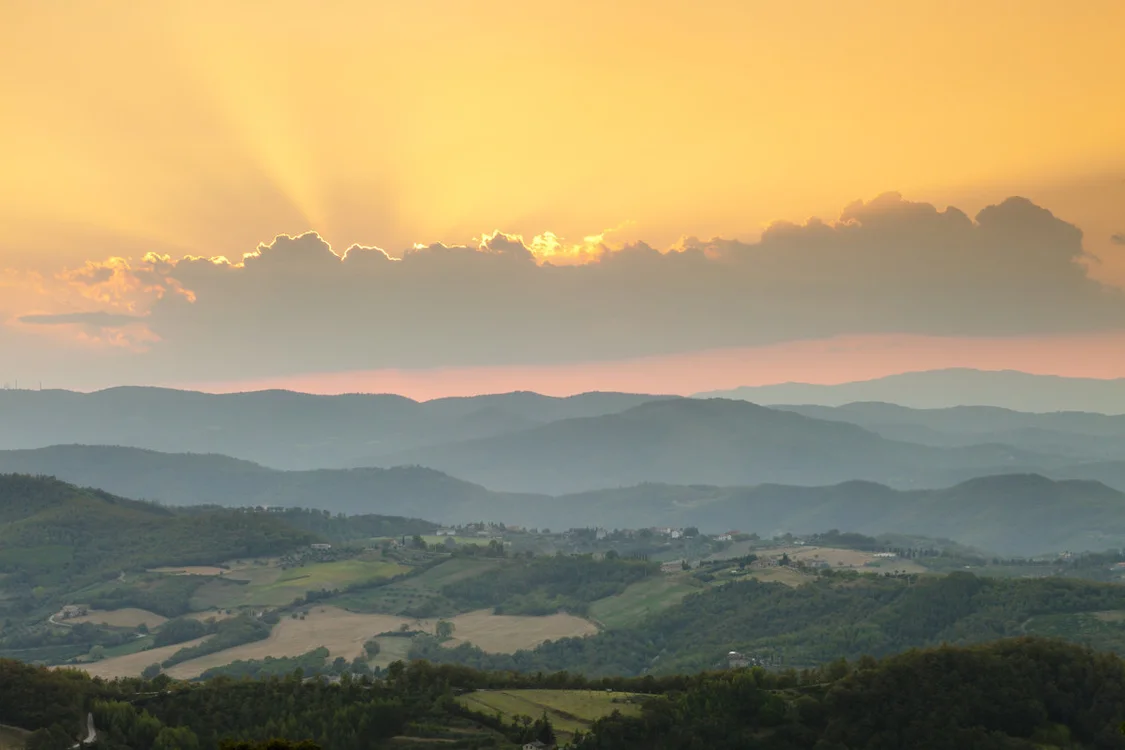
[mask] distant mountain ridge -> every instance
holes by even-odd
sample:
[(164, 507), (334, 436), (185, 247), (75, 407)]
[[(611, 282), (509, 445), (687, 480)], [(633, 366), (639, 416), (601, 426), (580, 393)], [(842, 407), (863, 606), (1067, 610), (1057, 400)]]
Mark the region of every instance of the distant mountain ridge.
[(611, 415), (562, 420), (519, 432), (419, 448), (363, 461), (371, 466), (422, 465), (498, 490), (555, 494), (628, 486), (643, 482), (734, 486), (768, 483), (820, 485), (862, 478), (902, 488), (945, 486), (971, 477), (989, 474), (1048, 470), (1068, 463), (1060, 458), (998, 444), (977, 444), (961, 447), (934, 447), (887, 439), (867, 429), (839, 420), (825, 420), (736, 400), (718, 399), (676, 399), (649, 402)]
[(179, 453), (221, 454), (283, 469), (335, 468), (354, 464), (359, 457), (397, 452), (422, 445), (509, 433), (564, 418), (602, 415), (665, 397), (639, 394), (591, 393), (559, 398), (524, 392), (418, 402), (392, 394), (323, 396), (284, 391), (213, 394), (157, 388), (122, 387), (87, 394), (68, 391), (0, 390), (0, 449), (22, 449), (64, 444), (120, 445)]
[(861, 426), (886, 438), (940, 447), (955, 447), (986, 443), (1001, 443), (1023, 450), (1066, 456), (1089, 462), (1115, 460), (1125, 455), (1125, 416), (1081, 412), (1028, 413), (988, 406), (962, 406), (934, 409), (917, 409), (881, 402), (855, 402), (836, 407), (812, 405), (776, 405), (772, 407), (819, 419), (844, 421)]
[(791, 404), (838, 406), (854, 402), (881, 402), (922, 409), (944, 408), (964, 405), (1001, 407), (1018, 411), (1039, 413), (1073, 411), (1107, 414), (1125, 414), (1125, 378), (1108, 380), (1030, 374), (1013, 370), (990, 371), (961, 368), (952, 368), (899, 374), (871, 380), (832, 385), (789, 383), (761, 386), (748, 386), (727, 390), (698, 393), (696, 397), (718, 397), (742, 399), (768, 405)]
[(1125, 546), (1125, 494), (1095, 481), (1056, 481), (1033, 473), (978, 477), (943, 489), (897, 490), (875, 482), (855, 481), (812, 487), (772, 484), (737, 487), (644, 483), (633, 486), (557, 496), (493, 492), (428, 469), (412, 468), (283, 472), (220, 456), (177, 455), (127, 448), (60, 446), (32, 451), (0, 452), (0, 473), (13, 471), (49, 474), (76, 484), (99, 486), (114, 493), (178, 504), (265, 505), (319, 508), (335, 512), (405, 516), (449, 524), (487, 520), (538, 528), (696, 526), (713, 534), (733, 528), (766, 536), (775, 533), (818, 533), (833, 528), (871, 534), (891, 532), (944, 537), (999, 553), (1025, 555), (1064, 550), (1097, 550)]

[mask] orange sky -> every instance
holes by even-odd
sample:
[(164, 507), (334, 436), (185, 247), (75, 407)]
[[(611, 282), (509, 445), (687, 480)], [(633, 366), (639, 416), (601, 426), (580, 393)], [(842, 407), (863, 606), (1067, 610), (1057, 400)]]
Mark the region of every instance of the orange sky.
[[(959, 339), (901, 336), (852, 336), (820, 341), (795, 342), (766, 347), (713, 350), (677, 356), (637, 358), (633, 360), (553, 366), (445, 368), (324, 373), (233, 382), (171, 382), (167, 385), (217, 393), (267, 389), (281, 389), (329, 395), (360, 392), (400, 394), (417, 400), (525, 390), (561, 397), (594, 390), (689, 395), (707, 391), (790, 382), (835, 384), (873, 379), (903, 372), (963, 367), (991, 370), (1017, 370), (1036, 374), (1105, 379), (1125, 377), (1125, 334), (1049, 338)], [(1051, 359), (1043, 357), (1045, 349), (1052, 353)]]
[[(416, 243), (469, 243), (496, 229), (523, 236), (539, 254), (559, 236), (561, 249), (639, 240), (664, 250), (686, 236), (756, 239), (772, 220), (835, 219), (846, 204), (894, 189), (911, 200), (958, 206), (970, 215), (1011, 195), (1024, 195), (1082, 229), (1091, 277), (1125, 288), (1125, 246), (1109, 239), (1125, 230), (1125, 4), (1118, 0), (867, 0), (750, 0), (530, 3), (525, 0), (418, 0), (406, 3), (351, 1), (315, 4), (297, 0), (56, 4), (30, 0), (0, 0), (0, 330), (0, 366), (24, 358), (64, 383), (69, 365), (80, 366), (79, 330), (15, 331), (15, 320), (28, 313), (121, 312), (115, 301), (57, 292), (58, 273), (117, 256), (136, 261), (149, 252), (238, 258), (278, 234), (314, 230), (341, 250), (356, 242), (397, 254)], [(515, 381), (606, 383), (605, 387), (644, 390), (643, 382), (679, 384), (657, 390), (696, 390), (694, 365), (669, 365), (666, 382), (632, 363), (605, 368), (490, 371), (480, 388), (502, 390)], [(1085, 352), (1083, 373), (1099, 372), (1110, 350), (1050, 338), (1029, 349), (1025, 339), (1000, 348), (1035, 369), (1055, 366), (1064, 351)], [(789, 366), (725, 363), (716, 379), (754, 381), (801, 369), (814, 382), (828, 365), (794, 356)], [(986, 365), (998, 345), (929, 343), (933, 361)], [(137, 378), (136, 358), (100, 370), (99, 382)], [(390, 389), (430, 391), (441, 377), (415, 375)], [(833, 360), (837, 380), (855, 367)], [(313, 390), (338, 381), (302, 380)], [(308, 373), (327, 369), (310, 360)]]

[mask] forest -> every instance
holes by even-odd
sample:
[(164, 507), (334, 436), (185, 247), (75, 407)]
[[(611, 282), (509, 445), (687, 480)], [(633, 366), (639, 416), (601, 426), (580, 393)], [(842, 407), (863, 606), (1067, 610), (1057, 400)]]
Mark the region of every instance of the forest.
[[(726, 583), (685, 598), (681, 603), (631, 629), (607, 630), (592, 637), (561, 639), (515, 654), (488, 654), (468, 644), (446, 649), (432, 639), (416, 639), (410, 656), (441, 663), (458, 663), (486, 670), (552, 671), (569, 670), (595, 676), (707, 670), (722, 665), (731, 649), (796, 667), (824, 664), (838, 657), (885, 656), (908, 649), (945, 643), (971, 644), (1023, 634), (1032, 618), (1125, 609), (1125, 588), (1108, 584), (1060, 578), (1024, 579), (985, 578), (962, 572), (939, 576), (874, 576), (826, 571), (813, 582), (795, 588), (749, 580)], [(1067, 632), (1068, 637), (1098, 648), (1125, 653), (1125, 624), (1107, 621), (1100, 630)]]
[(273, 738), (333, 750), (389, 747), (407, 737), (412, 747), (509, 748), (553, 733), (548, 720), (509, 721), (468, 710), (454, 697), (479, 689), (609, 690), (647, 695), (639, 715), (609, 714), (575, 737), (574, 747), (584, 750), (693, 750), (697, 748), (777, 750), (932, 749), (1032, 750), (1039, 748), (1116, 750), (1125, 747), (1120, 727), (1125, 717), (1125, 664), (1118, 657), (1051, 640), (1022, 637), (971, 647), (944, 646), (907, 652), (880, 660), (867, 656), (806, 670), (749, 668), (656, 677), (589, 679), (571, 673), (511, 674), (417, 662), (392, 664), (382, 679), (344, 677), (336, 683), (305, 678), (301, 672), (259, 679), (215, 678), (202, 683), (175, 683), (165, 676), (104, 682), (63, 670), (49, 670), (0, 659), (0, 723), (31, 731), (28, 750), (64, 750), (83, 729), (87, 714), (92, 713), (98, 733), (97, 747), (119, 750), (215, 750), (226, 747), (267, 747)]

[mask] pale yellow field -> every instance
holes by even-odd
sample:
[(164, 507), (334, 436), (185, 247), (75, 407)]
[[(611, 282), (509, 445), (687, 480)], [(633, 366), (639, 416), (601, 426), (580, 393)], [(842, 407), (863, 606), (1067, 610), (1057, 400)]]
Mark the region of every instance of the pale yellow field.
[(154, 568), (148, 572), (174, 575), (220, 576), (228, 572), (225, 569), (213, 566), (187, 566), (183, 567), (176, 567)]
[(906, 573), (924, 573), (927, 569), (910, 560), (902, 558), (877, 558), (871, 553), (855, 550), (809, 546), (792, 546), (768, 550), (765, 554), (772, 556), (788, 554), (791, 559), (807, 561), (817, 559), (826, 560), (833, 569), (848, 568), (863, 570), (900, 571)]
[(776, 556), (787, 554), (791, 558), (797, 560), (806, 560), (819, 559), (827, 561), (833, 568), (840, 567), (860, 567), (875, 559), (872, 554), (856, 550), (807, 546), (793, 546), (769, 550), (767, 555)]
[(68, 665), (94, 676), (110, 679), (139, 676), (144, 669), (154, 663), (160, 663), (182, 648), (194, 646), (204, 641), (206, 637), (196, 640), (107, 659), (100, 661), (86, 664)]
[[(343, 657), (349, 661), (363, 654), (363, 643), (379, 633), (398, 630), (404, 624), (412, 630), (434, 631), (437, 620), (420, 620), (392, 615), (355, 613), (330, 606), (319, 606), (311, 609), (305, 619), (285, 618), (275, 626), (268, 639), (239, 646), (176, 665), (166, 671), (171, 677), (183, 679), (195, 678), (208, 669), (236, 661), (301, 655), (320, 646), (327, 647), (332, 658)], [(543, 617), (493, 615), (490, 610), (480, 610), (451, 618), (455, 636), (447, 645), (454, 646), (467, 640), (487, 652), (506, 653), (532, 648), (546, 640), (595, 634), (598, 629), (588, 621), (571, 615), (559, 614)], [(161, 661), (179, 649), (197, 643), (197, 641), (109, 659), (79, 667), (91, 674), (104, 677), (135, 676), (152, 663)]]
[(407, 618), (389, 615), (351, 613), (334, 607), (327, 606), (313, 608), (304, 620), (285, 618), (275, 626), (267, 639), (239, 646), (176, 665), (168, 670), (169, 675), (176, 678), (194, 678), (213, 667), (225, 665), (238, 660), (263, 659), (267, 656), (279, 657), (298, 656), (321, 646), (328, 648), (333, 659), (342, 656), (350, 661), (363, 652), (363, 643), (378, 633), (396, 630), (403, 624), (411, 625), (411, 629), (432, 629), (432, 625)]
[(466, 640), (489, 653), (511, 653), (518, 650), (533, 648), (544, 641), (562, 638), (591, 635), (597, 632), (596, 626), (587, 620), (567, 614), (557, 614), (539, 617), (494, 615), (486, 609), (460, 615), (450, 620), (455, 627), (454, 638), (447, 644), (453, 647)]
[(93, 610), (85, 615), (71, 618), (65, 622), (72, 623), (79, 623), (84, 622), (101, 624), (113, 627), (134, 628), (142, 624), (150, 628), (154, 628), (166, 622), (167, 618), (146, 610), (135, 608), (124, 608), (119, 610), (103, 611)]

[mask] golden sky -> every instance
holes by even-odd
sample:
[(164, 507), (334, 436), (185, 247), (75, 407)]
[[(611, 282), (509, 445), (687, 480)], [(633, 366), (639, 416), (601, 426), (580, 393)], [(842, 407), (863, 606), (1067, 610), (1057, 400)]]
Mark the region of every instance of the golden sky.
[[(381, 247), (395, 257), (416, 243), (470, 244), (497, 229), (521, 237), (540, 254), (548, 231), (568, 245), (599, 234), (617, 244), (641, 240), (662, 251), (686, 237), (756, 239), (773, 220), (836, 219), (849, 203), (897, 190), (908, 200), (958, 206), (970, 216), (1013, 195), (1023, 195), (1083, 230), (1091, 277), (1125, 287), (1125, 246), (1109, 239), (1125, 230), (1125, 6), (1121, 0), (875, 0), (845, 3), (834, 0), (590, 1), (471, 0), (211, 2), (207, 0), (67, 3), (0, 0), (0, 314), (9, 321), (26, 313), (123, 312), (115, 300), (64, 299), (49, 288), (61, 272), (119, 255), (135, 263), (147, 253), (239, 257), (281, 233), (317, 232), (340, 254), (353, 243)], [(53, 329), (33, 346), (67, 346)], [(338, 369), (311, 361), (308, 371)]]

